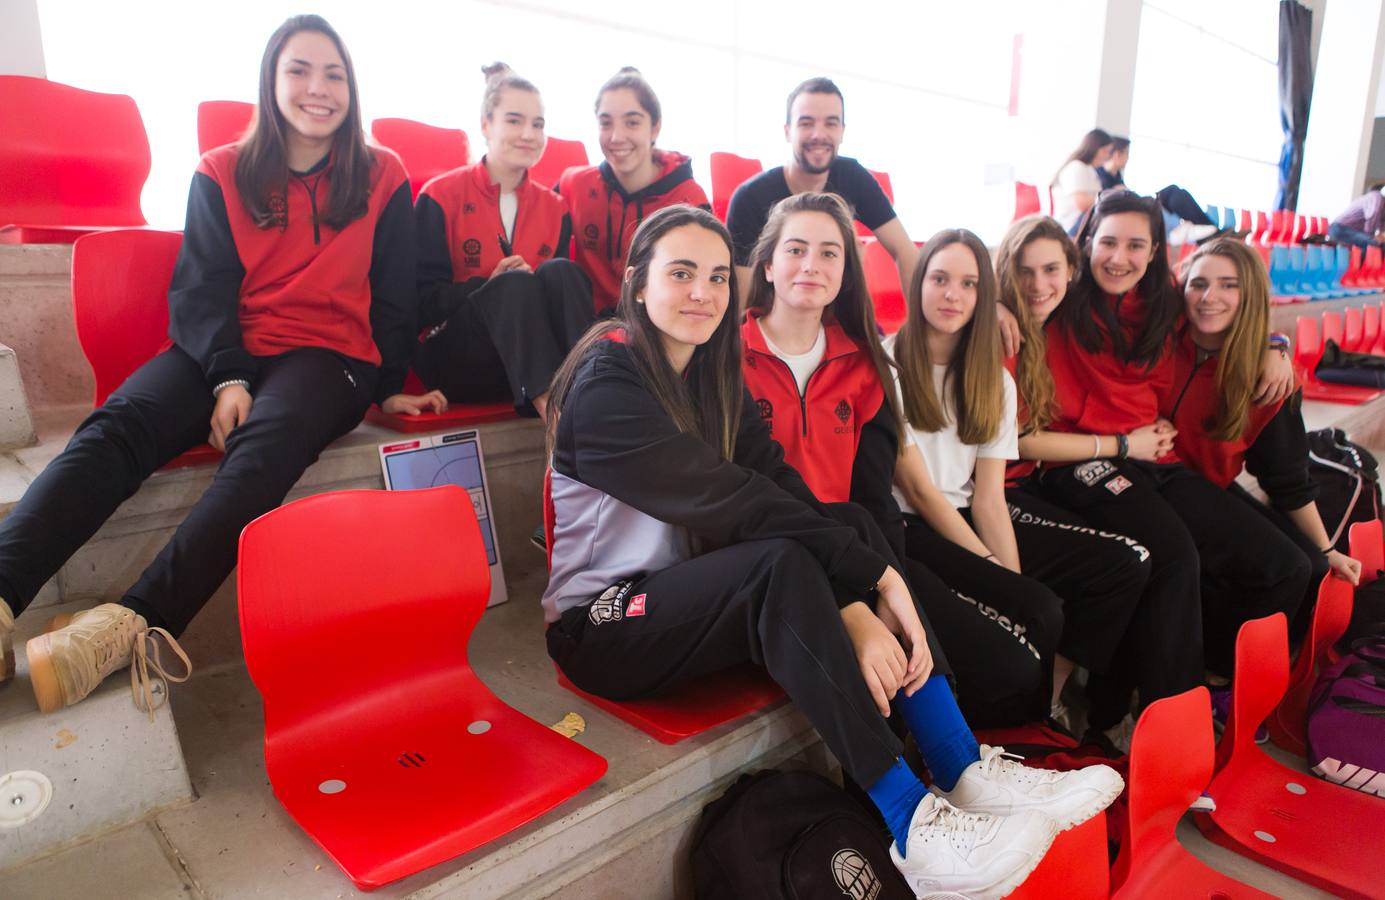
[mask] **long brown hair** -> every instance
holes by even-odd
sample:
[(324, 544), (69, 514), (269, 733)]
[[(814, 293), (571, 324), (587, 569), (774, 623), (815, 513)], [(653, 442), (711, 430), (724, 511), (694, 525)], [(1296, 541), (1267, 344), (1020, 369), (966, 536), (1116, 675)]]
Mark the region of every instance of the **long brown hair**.
[(1028, 413), (1027, 419), (1022, 425), (1026, 433), (1042, 430), (1059, 415), (1055, 383), (1047, 363), (1044, 325), (1036, 320), (1025, 298), (1019, 270), (1025, 247), (1036, 240), (1047, 239), (1059, 242), (1073, 276), (1080, 266), (1080, 252), (1060, 224), (1049, 216), (1036, 214), (1022, 218), (1011, 225), (1001, 242), (995, 260), (998, 283), (999, 301), (1017, 318), (1023, 339), (1016, 361), (1016, 381), (1019, 394)]
[(305, 30), (321, 33), (333, 42), (345, 66), (350, 102), (344, 119), (333, 135), (332, 149), (333, 169), (325, 205), (319, 209), (318, 222), (339, 230), (367, 213), (373, 157), (365, 142), (359, 106), (358, 89), (352, 60), (341, 38), (325, 19), (317, 15), (290, 16), (270, 37), (262, 57), (257, 105), (249, 128), (239, 147), (234, 181), (242, 202), (257, 227), (287, 226), (275, 197), (282, 198), (287, 189), (289, 174), (286, 145), (288, 125), (276, 101), (277, 63), (286, 43), (294, 35)]
[(973, 252), (978, 268), (977, 300), (973, 317), (962, 329), (958, 346), (949, 362), (942, 389), (951, 391), (958, 436), (965, 444), (983, 444), (993, 439), (1000, 429), (1005, 407), (1003, 360), (997, 321), (997, 286), (991, 258), (982, 240), (966, 229), (949, 229), (936, 233), (922, 249), (907, 290), (907, 319), (898, 333), (894, 349), (895, 362), (900, 374), (903, 408), (908, 421), (917, 429), (935, 433), (948, 425), (947, 407), (934, 387), (931, 358), (927, 337), (928, 326), (922, 310), (922, 287), (932, 259), (940, 250), (959, 242)]
[(1218, 354), (1215, 378), (1220, 401), (1217, 411), (1202, 424), (1212, 438), (1219, 441), (1235, 440), (1243, 434), (1249, 422), (1249, 411), (1269, 334), (1269, 280), (1260, 255), (1245, 244), (1228, 238), (1218, 238), (1197, 249), (1186, 261), (1185, 278), (1191, 273), (1192, 267), (1198, 260), (1208, 256), (1219, 256), (1230, 260), (1235, 267), (1239, 283), (1240, 303)]
[(1094, 128), (1085, 133), (1075, 150), (1070, 154), (1051, 179), (1050, 184), (1056, 184), (1063, 168), (1073, 161), (1079, 161), (1088, 165), (1092, 165), (1097, 153), (1104, 147), (1113, 143), (1112, 135), (1100, 128)]
[(729, 307), (710, 339), (694, 349), (689, 365), (681, 377), (670, 365), (657, 327), (650, 319), (646, 305), (635, 300), (646, 288), (655, 247), (667, 233), (682, 226), (695, 225), (717, 234), (727, 247), (728, 259), (733, 258), (733, 245), (727, 228), (708, 211), (679, 203), (659, 210), (643, 220), (631, 242), (626, 265), (634, 271), (623, 283), (615, 318), (595, 325), (575, 345), (555, 375), (550, 389), (547, 440), (550, 455), (554, 448), (558, 420), (577, 373), (591, 351), (616, 330), (623, 330), (623, 339), (642, 382), (681, 431), (699, 437), (729, 460), (733, 458), (744, 390), (742, 371), (740, 329), (730, 308), (738, 295), (733, 267), (729, 274)]
[(835, 322), (870, 358), (883, 389), (898, 438), (902, 438), (898, 401), (892, 368), (881, 342), (854, 228), (852, 212), (844, 200), (835, 194), (806, 192), (782, 199), (772, 208), (752, 253), (749, 265), (752, 275), (746, 306), (767, 315), (775, 301), (774, 285), (763, 276), (770, 266), (787, 220), (795, 214), (813, 212), (829, 215), (839, 230), (845, 262), (839, 293), (824, 311), (823, 319)]

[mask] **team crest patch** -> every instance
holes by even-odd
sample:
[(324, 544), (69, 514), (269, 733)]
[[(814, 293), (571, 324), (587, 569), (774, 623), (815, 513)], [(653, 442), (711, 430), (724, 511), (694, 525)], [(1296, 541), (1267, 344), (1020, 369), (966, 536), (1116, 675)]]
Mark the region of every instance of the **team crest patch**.
[(462, 248), (464, 253), (468, 255), (479, 255), (482, 249), (480, 241), (474, 238), (464, 240)]
[(1132, 482), (1124, 476), (1120, 475), (1110, 480), (1103, 486), (1114, 495), (1118, 495), (1132, 486)]
[(625, 617), (630, 617), (643, 616), (646, 611), (646, 594), (640, 594), (632, 597), (625, 609)]
[(850, 419), (851, 413), (851, 407), (846, 400), (842, 399), (834, 409), (834, 413), (841, 422), (845, 423)]
[(463, 206), (463, 214), (474, 214), (478, 210), (474, 202), (465, 202)]
[(539, 247), (538, 255), (542, 257), (551, 257), (553, 253), (553, 248), (545, 243)]
[(1108, 476), (1117, 471), (1115, 466), (1104, 460), (1094, 460), (1079, 465), (1074, 468), (1074, 477), (1088, 487), (1094, 486)]
[[(633, 580), (626, 579), (618, 582), (607, 589), (595, 600), (588, 606), (588, 619), (594, 625), (600, 625), (606, 622), (617, 621), (623, 618), (622, 603), (626, 594), (633, 584)], [(644, 595), (640, 595), (641, 605), (641, 610), (639, 614), (643, 614), (643, 599)]]

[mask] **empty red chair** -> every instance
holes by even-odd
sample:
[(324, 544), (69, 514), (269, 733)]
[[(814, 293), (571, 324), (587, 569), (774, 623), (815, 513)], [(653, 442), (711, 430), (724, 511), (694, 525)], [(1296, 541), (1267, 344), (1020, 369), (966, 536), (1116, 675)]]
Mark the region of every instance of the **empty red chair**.
[(1254, 732), (1282, 698), (1288, 679), (1287, 623), (1282, 613), (1244, 623), (1237, 639), (1232, 709), (1217, 754), (1218, 766), (1208, 791), (1217, 804), (1213, 812), (1195, 814), (1196, 822), (1209, 839), (1243, 855), (1344, 898), (1378, 898), (1385, 881), (1385, 855), (1376, 851), (1373, 837), (1385, 833), (1385, 807), (1378, 798), (1313, 777), (1280, 764), (1254, 743)]
[(1382, 534), (1382, 523), (1378, 520), (1367, 522), (1359, 522), (1352, 525), (1349, 534), (1351, 557), (1358, 560), (1362, 566), (1360, 582), (1366, 585), (1385, 575), (1385, 538)]
[(1034, 185), (1021, 182), (1015, 182), (1015, 207), (1012, 222), (1029, 215), (1038, 214), (1041, 210), (1040, 196), (1037, 187)]
[(1252, 231), (1252, 227), (1251, 210), (1242, 208), (1240, 212), (1238, 230), (1244, 236), (1249, 236)]
[(1158, 700), (1144, 710), (1133, 734), (1129, 761), (1128, 828), (1111, 874), (1113, 900), (1136, 900), (1140, 898), (1205, 897), (1219, 900), (1272, 897), (1214, 870), (1185, 850), (1174, 834), (1179, 821), (1207, 785), (1213, 770), (1214, 753), (1210, 699), (1206, 688), (1198, 687), (1179, 695)]
[[(880, 186), (890, 203), (894, 204), (894, 196), (891, 179), (888, 173), (871, 170), (868, 170)], [(856, 234), (861, 237), (868, 237), (873, 236), (873, 231), (859, 221), (855, 221)]]
[[(490, 594), (487, 556), (470, 500), (464, 489), (451, 485), (427, 490), (334, 492), (305, 498), (270, 512), (245, 527), (239, 545), (238, 598), (246, 666), (264, 701), (266, 770), (276, 797), (295, 820), (361, 889), (373, 889), (474, 849), (538, 817), (594, 782), (607, 768), (604, 758), (502, 703), (470, 668), (466, 647)], [(414, 562), (400, 569), (382, 562), (405, 557)]]
[(538, 162), (529, 169), (529, 176), (535, 183), (551, 188), (555, 186), (563, 172), (570, 167), (583, 167), (589, 165), (589, 158), (584, 144), (579, 141), (548, 137), (543, 153)]
[(1362, 310), (1362, 339), (1358, 352), (1373, 353), (1380, 339), (1381, 311), (1379, 306), (1369, 305)]
[(409, 177), (412, 191), (415, 199), (425, 184), (438, 175), (467, 164), (469, 160), (469, 143), (466, 133), (460, 129), (442, 128), (402, 118), (375, 119), (371, 124), (371, 135), (376, 142), (393, 151), (399, 156)]
[(1263, 211), (1257, 211), (1254, 230), (1251, 236), (1251, 241), (1256, 244), (1269, 243), (1268, 234), (1270, 230), (1270, 221), (1268, 215)]
[(731, 197), (739, 186), (762, 171), (763, 167), (759, 160), (744, 158), (734, 154), (725, 152), (713, 152), (710, 156), (710, 163), (712, 187), (712, 205), (714, 214), (724, 223), (727, 218)]
[[(73, 244), (71, 274), (74, 319), (78, 341), (96, 380), (92, 406), (99, 406), (137, 369), (166, 346), (169, 324), (168, 291), (182, 238), (180, 233), (140, 229), (119, 229), (83, 235)], [(221, 453), (205, 443), (176, 457), (166, 469), (219, 460)]]
[[(598, 708), (644, 732), (662, 743), (670, 745), (762, 709), (784, 697), (784, 691), (759, 667), (748, 664), (734, 667), (710, 674), (657, 696), (637, 700), (615, 701), (587, 693), (570, 682), (555, 663), (558, 683)], [(551, 492), (551, 470), (546, 470), (543, 485), (545, 545), (550, 566), (554, 537), (555, 512)]]
[(197, 126), (199, 153), (204, 154), (210, 150), (224, 145), (238, 142), (247, 131), (252, 121), (254, 113), (254, 104), (240, 101), (204, 101), (197, 106)]
[(1359, 307), (1350, 307), (1343, 310), (1343, 336), (1341, 345), (1343, 349), (1352, 352), (1359, 352), (1363, 338), (1363, 310)]
[(1272, 739), (1276, 745), (1297, 755), (1304, 754), (1307, 706), (1319, 669), (1333, 663), (1331, 647), (1347, 628), (1352, 606), (1352, 586), (1329, 572), (1320, 584), (1309, 633), (1290, 674), (1289, 683), (1283, 698), (1265, 723)]
[(78, 236), (99, 229), (146, 225), (139, 200), (151, 166), (150, 148), (140, 113), (133, 99), (124, 95), (92, 92), (39, 78), (0, 74), (0, 243), (72, 243)]
[(1364, 287), (1380, 287), (1385, 284), (1385, 268), (1382, 264), (1382, 254), (1379, 247), (1371, 246), (1365, 251), (1364, 260), (1357, 279), (1357, 286)]
[(1322, 317), (1322, 339), (1325, 347), (1327, 341), (1332, 340), (1341, 348), (1344, 343), (1344, 331), (1342, 315), (1340, 312), (1325, 312)]
[(859, 238), (863, 267), (878, 323), (886, 334), (892, 334), (901, 327), (907, 316), (905, 296), (900, 281), (899, 271), (895, 261), (886, 248), (874, 237)]
[(1307, 234), (1308, 226), (1307, 218), (1302, 215), (1296, 215), (1296, 220), (1292, 236), (1292, 242), (1296, 244), (1302, 243), (1304, 238)]
[(1353, 246), (1350, 252), (1350, 261), (1348, 267), (1341, 280), (1344, 287), (1358, 287), (1363, 263), (1363, 257), (1361, 248)]

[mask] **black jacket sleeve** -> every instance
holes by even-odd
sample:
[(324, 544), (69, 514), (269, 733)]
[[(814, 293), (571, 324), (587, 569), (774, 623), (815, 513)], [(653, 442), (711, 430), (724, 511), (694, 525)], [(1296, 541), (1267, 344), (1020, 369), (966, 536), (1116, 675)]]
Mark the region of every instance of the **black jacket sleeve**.
[(370, 320), (374, 340), (382, 358), (375, 399), (378, 403), (402, 390), (419, 329), (416, 278), (416, 248), (410, 183), (405, 179), (392, 195), (376, 224), (369, 277), (371, 292)]
[(875, 416), (862, 427), (852, 471), (850, 499), (870, 513), (889, 541), (898, 558), (904, 559), (904, 524), (902, 514), (892, 491), (893, 479), (899, 448), (894, 418), (887, 403), (883, 401)]
[(556, 466), (570, 469), (584, 483), (662, 521), (684, 527), (699, 538), (722, 546), (758, 539), (783, 538), (798, 541), (820, 562), (830, 579), (864, 593), (874, 587), (886, 568), (886, 561), (862, 543), (851, 527), (828, 520), (759, 472), (724, 459), (701, 439), (679, 431), (628, 364), (602, 351), (587, 363), (561, 413)]
[(1286, 401), (1246, 451), (1246, 468), (1256, 478), (1276, 509), (1285, 511), (1298, 509), (1317, 499), (1319, 489), (1308, 471), (1308, 443), (1301, 408), (1301, 394), (1296, 394)]
[(562, 220), (558, 242), (555, 248), (554, 254), (554, 258), (570, 258), (571, 254), (570, 243), (571, 245), (572, 232), (571, 215), (565, 213)]
[(462, 302), (485, 283), (486, 279), (477, 277), (455, 284), (450, 251), (447, 241), (446, 216), (441, 206), (428, 194), (420, 194), (414, 214), (418, 250), (417, 265), (417, 283), (420, 312), (420, 328), (427, 328), (442, 324), (454, 315)]
[(200, 171), (194, 175), (190, 190), (184, 234), (169, 292), (170, 338), (201, 365), (209, 388), (228, 380), (243, 379), (254, 385), (258, 362), (244, 347), (239, 316), (239, 292), (246, 273), (233, 240), (223, 192), (214, 179)]

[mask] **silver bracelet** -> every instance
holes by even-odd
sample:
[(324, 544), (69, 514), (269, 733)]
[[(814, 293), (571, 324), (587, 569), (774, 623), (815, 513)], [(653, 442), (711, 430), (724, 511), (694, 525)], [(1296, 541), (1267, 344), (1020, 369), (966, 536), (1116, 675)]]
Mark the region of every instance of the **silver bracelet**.
[(1094, 453), (1091, 458), (1095, 460), (1101, 457), (1101, 439), (1100, 435), (1093, 434), (1094, 444)]
[(217, 397), (222, 390), (233, 385), (238, 385), (244, 388), (248, 391), (250, 387), (248, 380), (242, 379), (231, 379), (217, 384), (212, 390), (213, 396)]

